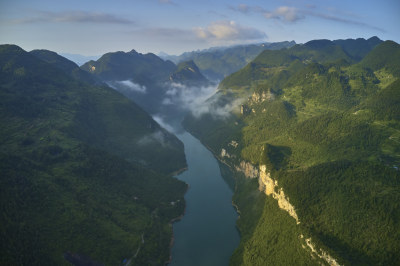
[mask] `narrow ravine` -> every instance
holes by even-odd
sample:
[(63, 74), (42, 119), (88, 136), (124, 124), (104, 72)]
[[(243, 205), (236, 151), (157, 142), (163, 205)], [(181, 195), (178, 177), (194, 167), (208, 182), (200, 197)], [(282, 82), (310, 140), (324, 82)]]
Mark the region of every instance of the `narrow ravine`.
[(176, 177), (190, 185), (189, 189), (185, 196), (186, 204), (186, 210), (185, 214), (181, 220), (173, 224), (174, 234), (174, 240), (171, 253), (172, 260), (169, 265), (174, 266), (217, 265), (219, 266), (228, 265), (230, 257), (239, 243), (239, 234), (235, 225), (238, 216), (232, 204), (232, 191), (222, 177), (218, 163), (212, 153), (203, 146), (201, 142), (186, 132), (177, 135), (185, 145), (185, 152), (188, 166), (188, 170)]

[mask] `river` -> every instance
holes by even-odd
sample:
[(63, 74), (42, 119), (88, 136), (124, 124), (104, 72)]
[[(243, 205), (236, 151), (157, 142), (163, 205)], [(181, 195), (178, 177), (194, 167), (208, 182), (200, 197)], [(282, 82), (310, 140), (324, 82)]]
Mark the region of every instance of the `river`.
[(171, 253), (172, 257), (171, 266), (188, 266), (205, 265), (210, 266), (217, 265), (219, 266), (228, 265), (230, 257), (239, 243), (239, 234), (235, 225), (238, 216), (232, 204), (232, 191), (222, 177), (218, 163), (213, 154), (202, 145), (200, 141), (195, 138), (186, 131), (177, 135), (180, 140), (184, 143), (188, 170), (176, 177), (189, 185), (189, 189), (185, 195), (186, 205), (186, 210), (185, 214), (181, 220), (173, 224), (174, 236), (174, 241)]

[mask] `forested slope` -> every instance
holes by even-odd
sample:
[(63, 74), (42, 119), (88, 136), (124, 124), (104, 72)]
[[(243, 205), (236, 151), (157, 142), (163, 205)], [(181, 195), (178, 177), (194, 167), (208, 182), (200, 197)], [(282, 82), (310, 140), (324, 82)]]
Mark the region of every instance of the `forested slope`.
[[(245, 67), (223, 80), (212, 104), (240, 102), (232, 111), (229, 118), (219, 119), (212, 115), (204, 116), (199, 119), (189, 115), (185, 120), (185, 126), (211, 148), (224, 161), (240, 171), (248, 171), (244, 163), (250, 163), (259, 173), (259, 188), (268, 194), (264, 203), (253, 193), (257, 185), (248, 180), (237, 179), (235, 200), (241, 212), (241, 220), (238, 224), (243, 236), (241, 244), (232, 259), (232, 264), (263, 265), (257, 254), (271, 254), (264, 258), (264, 262), (271, 265), (288, 263), (285, 254), (296, 254), (298, 263), (310, 264), (300, 251), (309, 252), (317, 260), (317, 254), (312, 252), (305, 239), (310, 239), (316, 251), (322, 254), (321, 248), (340, 264), (351, 265), (393, 265), (399, 262), (400, 240), (400, 175), (398, 171), (400, 150), (399, 133), (400, 126), (398, 104), (400, 93), (399, 57), (400, 45), (391, 41), (380, 43), (373, 38), (364, 41), (363, 52), (356, 53), (354, 40), (340, 41), (314, 41), (285, 50), (275, 51), (265, 51)], [(298, 216), (299, 224), (287, 214), (280, 222), (274, 222), (278, 213), (272, 205), (289, 201)], [(293, 232), (285, 238), (276, 236), (287, 231)], [(257, 218), (258, 223), (254, 224), (246, 215)], [(279, 207), (290, 211), (290, 206)], [(266, 172), (262, 172), (262, 165), (266, 166)], [(274, 191), (268, 191), (269, 185)], [(287, 245), (287, 249), (278, 248)], [(288, 224), (288, 218), (293, 224)]]
[(92, 261), (108, 265), (120, 265), (125, 258), (136, 265), (153, 264), (162, 266), (169, 257), (169, 248), (172, 232), (170, 221), (183, 213), (186, 185), (168, 175), (186, 166), (182, 143), (175, 137), (160, 127), (152, 118), (136, 105), (108, 86), (97, 86), (87, 82), (78, 75), (80, 70), (71, 62), (67, 62), (48, 51), (28, 53), (16, 46), (3, 44), (0, 48), (0, 148), (0, 209), (1, 265), (71, 265), (64, 257), (82, 262)]

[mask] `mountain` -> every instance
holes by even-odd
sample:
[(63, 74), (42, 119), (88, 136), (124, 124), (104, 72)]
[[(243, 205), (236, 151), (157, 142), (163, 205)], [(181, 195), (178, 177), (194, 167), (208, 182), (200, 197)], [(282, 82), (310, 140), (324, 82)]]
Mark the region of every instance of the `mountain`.
[(333, 42), (338, 45), (342, 47), (344, 51), (352, 57), (357, 61), (359, 61), (373, 49), (377, 45), (382, 43), (383, 41), (378, 38), (379, 37), (374, 36), (366, 40), (362, 38), (354, 39), (338, 40), (334, 40)]
[(137, 83), (145, 83), (153, 80), (162, 81), (167, 81), (169, 76), (176, 68), (175, 64), (170, 61), (165, 61), (151, 53), (145, 54), (138, 53), (134, 50), (126, 53), (124, 52), (120, 52), (108, 53), (102, 56), (96, 61), (90, 61), (81, 66), (82, 69), (89, 72), (105, 81), (120, 80), (126, 80), (130, 79)]
[(170, 96), (171, 89), (175, 91), (179, 89), (197, 90), (201, 87), (210, 85), (210, 83), (200, 72), (198, 68), (193, 61), (183, 62), (177, 66), (169, 60), (165, 61), (153, 54), (140, 54), (133, 50), (127, 53), (122, 52), (108, 53), (102, 56), (99, 60), (87, 62), (80, 68), (92, 74), (95, 78), (104, 82), (135, 102), (151, 114), (170, 112), (176, 113), (176, 110), (170, 110), (173, 106), (165, 104), (165, 99)]
[(198, 86), (196, 87), (206, 86), (210, 84), (210, 82), (203, 76), (195, 63), (191, 60), (191, 61), (182, 62), (177, 65), (177, 69), (174, 72), (170, 77), (170, 81), (183, 84), (186, 86)]
[(377, 47), (374, 51), (374, 53), (367, 54), (364, 59), (360, 63), (361, 67), (366, 67), (371, 69), (375, 71), (383, 68), (390, 72), (392, 75), (399, 76), (400, 72), (398, 61), (397, 61), (400, 56), (399, 53), (398, 44), (392, 41), (388, 41), (383, 44)]
[[(282, 77), (294, 71), (301, 67), (310, 63), (322, 63), (335, 62), (339, 64), (355, 63), (360, 61), (359, 54), (349, 52), (354, 45), (361, 45), (364, 54), (367, 46), (370, 52), (377, 44), (383, 42), (372, 38), (368, 40), (362, 39), (352, 40), (354, 39), (333, 41), (327, 40), (316, 40), (310, 41), (302, 45), (296, 45), (289, 49), (277, 51), (269, 50), (265, 50), (250, 63), (242, 69), (226, 78), (221, 82), (220, 86), (225, 88), (232, 86), (248, 86), (254, 80), (262, 79), (266, 82), (280, 82)], [(280, 71), (279, 75), (275, 75), (274, 70)], [(266, 79), (270, 76), (274, 76), (274, 79)], [(277, 67), (284, 67), (282, 70)], [(275, 87), (275, 84), (270, 85)]]
[[(273, 265), (312, 265), (316, 264), (343, 265), (395, 265), (400, 259), (400, 216), (399, 127), (400, 75), (398, 71), (400, 59), (400, 45), (391, 41), (382, 42), (373, 38), (368, 40), (316, 40), (284, 50), (263, 52), (245, 67), (222, 81), (216, 95), (205, 103), (211, 111), (200, 117), (190, 115), (185, 118), (184, 126), (210, 148), (219, 159), (236, 171), (234, 202), (242, 215), (238, 223), (242, 241), (230, 260), (232, 265), (259, 265), (266, 263)], [(352, 50), (351, 46), (365, 44), (360, 51)], [(219, 115), (220, 110), (230, 110), (229, 114)]]
[(237, 71), (243, 67), (252, 60), (260, 53), (265, 50), (279, 50), (284, 48), (288, 48), (296, 44), (294, 41), (289, 42), (285, 41), (286, 42), (266, 43), (261, 44), (241, 45), (230, 47), (218, 47), (200, 51), (187, 52), (179, 56), (173, 56), (165, 57), (163, 58), (171, 60), (177, 63), (192, 60), (199, 68), (202, 73), (210, 80), (221, 80), (232, 73)]
[(47, 50), (34, 50), (29, 52), (31, 53), (31, 54), (46, 62), (50, 64), (54, 67), (58, 68), (66, 73), (70, 74), (75, 79), (84, 81), (90, 83), (94, 83), (98, 82), (93, 76), (86, 72), (80, 69), (78, 65), (62, 56), (57, 54), (57, 53)]
[(71, 75), (76, 68), (75, 64), (49, 51), (36, 51), (29, 53), (14, 45), (1, 45), (0, 50), (0, 128), (0, 158), (0, 175), (1, 243), (0, 254), (2, 265), (68, 265), (75, 260), (75, 265), (86, 263), (103, 263), (107, 265), (119, 265), (126, 259), (133, 265), (164, 264), (169, 258), (170, 241), (172, 236), (171, 220), (183, 214), (184, 206), (183, 195), (187, 188), (184, 183), (170, 176), (186, 166), (182, 142), (159, 126), (151, 117), (135, 104), (111, 88), (92, 84)]
[(61, 53), (60, 55), (65, 58), (66, 58), (71, 61), (72, 61), (78, 65), (79, 66), (80, 66), (87, 62), (92, 60), (95, 61), (101, 57), (99, 56), (88, 56), (77, 54), (65, 53)]

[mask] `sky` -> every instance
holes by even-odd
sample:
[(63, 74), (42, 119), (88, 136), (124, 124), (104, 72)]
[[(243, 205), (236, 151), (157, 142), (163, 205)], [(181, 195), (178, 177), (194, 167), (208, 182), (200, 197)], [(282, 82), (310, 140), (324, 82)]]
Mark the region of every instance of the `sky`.
[(37, 0), (0, 0), (0, 44), (16, 44), (28, 51), (35, 49), (46, 49), (61, 53), (69, 53), (85, 55), (101, 55), (107, 52), (135, 50), (142, 53), (152, 52), (157, 54), (161, 52), (178, 55), (184, 52), (218, 46), (227, 46), (241, 44), (286, 41), (293, 40), (300, 44), (315, 39), (326, 39), (369, 38), (376, 35), (383, 40), (393, 40), (400, 44), (400, 0), (321, 0), (317, 1), (289, 0), (228, 0), (203, 0), (199, 1), (181, 0)]

